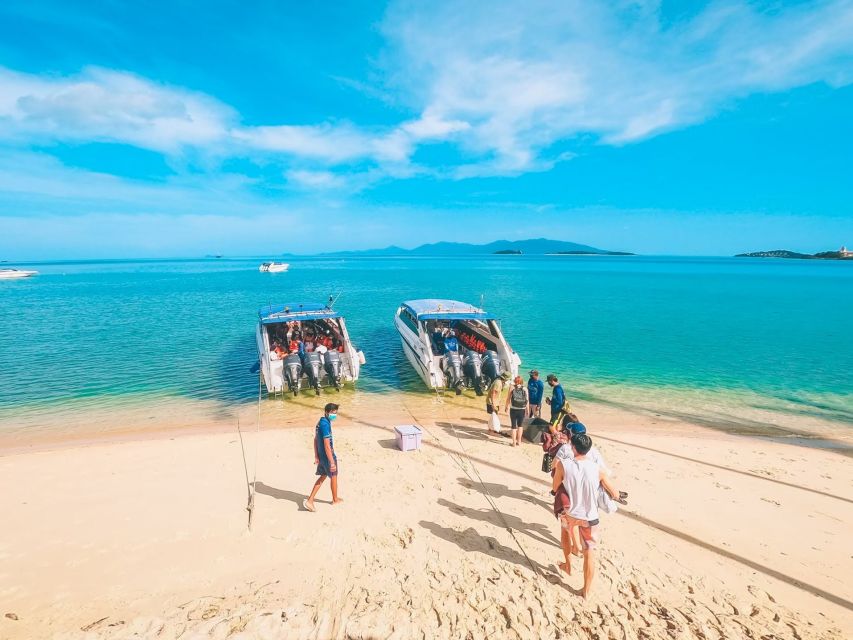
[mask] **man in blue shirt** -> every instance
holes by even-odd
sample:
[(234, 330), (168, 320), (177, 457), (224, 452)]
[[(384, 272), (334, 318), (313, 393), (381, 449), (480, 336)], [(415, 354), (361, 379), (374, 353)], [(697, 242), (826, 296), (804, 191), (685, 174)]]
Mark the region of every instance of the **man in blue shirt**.
[(315, 428), (314, 448), (317, 479), (313, 487), (310, 496), (302, 503), (306, 510), (315, 512), (314, 499), (327, 476), (331, 479), (332, 504), (336, 504), (342, 501), (337, 492), (337, 477), (338, 473), (337, 460), (333, 446), (332, 423), (336, 418), (339, 405), (332, 403), (327, 403), (324, 409), (324, 415), (318, 422)]
[(458, 340), (456, 337), (454, 330), (450, 330), (448, 334), (444, 339), (444, 347), (445, 353), (454, 352), (458, 352)]
[(552, 397), (546, 400), (551, 409), (551, 422), (553, 423), (562, 409), (565, 403), (565, 395), (562, 387), (559, 383), (557, 376), (553, 374), (549, 374), (547, 377), (548, 384), (552, 387)]
[(536, 369), (529, 372), (530, 377), (527, 384), (529, 401), (528, 410), (528, 418), (539, 417), (541, 413), (541, 409), (544, 393), (544, 384), (539, 378), (539, 373)]

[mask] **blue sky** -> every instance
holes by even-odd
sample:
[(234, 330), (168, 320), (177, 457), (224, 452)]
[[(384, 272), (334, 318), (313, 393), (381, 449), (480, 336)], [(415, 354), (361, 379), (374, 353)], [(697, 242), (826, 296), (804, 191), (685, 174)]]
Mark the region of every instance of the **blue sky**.
[(853, 0), (817, 2), (445, 2), (236, 3), (150, 3), (11, 1), (0, 4), (0, 259), (274, 254), (417, 244), (440, 240), (477, 242), (542, 236), (643, 253), (718, 255), (775, 247), (817, 252), (853, 242)]

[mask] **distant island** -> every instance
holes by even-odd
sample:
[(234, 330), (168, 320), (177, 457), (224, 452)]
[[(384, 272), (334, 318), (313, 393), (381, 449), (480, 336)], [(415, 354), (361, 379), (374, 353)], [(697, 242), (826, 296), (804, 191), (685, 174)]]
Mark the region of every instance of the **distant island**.
[(582, 251), (560, 251), (547, 255), (596, 255), (619, 256), (632, 256), (636, 255), (635, 253), (615, 251), (600, 251), (596, 252)]
[(320, 254), (321, 256), (336, 257), (377, 257), (438, 256), (442, 257), (488, 255), (531, 255), (568, 254), (574, 251), (576, 255), (626, 255), (619, 252), (613, 252), (586, 245), (565, 241), (540, 238), (524, 240), (501, 240), (485, 244), (479, 244), (448, 242), (441, 242), (421, 245), (412, 249), (406, 249), (396, 246), (390, 246), (385, 248), (354, 251), (340, 251)]
[(788, 250), (778, 250), (764, 251), (736, 254), (735, 257), (783, 258), (788, 259), (817, 259), (840, 260), (853, 260), (853, 252), (847, 250), (843, 245), (839, 251), (828, 251), (811, 254), (806, 254), (795, 252)]

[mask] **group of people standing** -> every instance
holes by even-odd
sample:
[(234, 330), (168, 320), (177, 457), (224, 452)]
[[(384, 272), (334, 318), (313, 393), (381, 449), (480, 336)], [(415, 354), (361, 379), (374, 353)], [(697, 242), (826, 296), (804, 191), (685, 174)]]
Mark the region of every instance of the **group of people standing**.
[[(550, 373), (545, 380), (552, 390), (551, 398), (544, 398), (545, 388), (537, 370), (531, 370), (526, 386), (521, 376), (516, 376), (509, 387), (503, 406), (504, 412), (508, 412), (510, 421), (509, 433), (512, 446), (520, 446), (524, 419), (540, 419), (543, 400), (550, 406), (550, 419), (541, 433), (541, 444), (544, 451), (542, 471), (551, 472), (552, 480), (551, 494), (554, 499), (553, 511), (560, 524), (562, 549), (565, 561), (559, 567), (571, 575), (571, 557), (583, 555), (584, 585), (582, 594), (585, 599), (590, 591), (595, 569), (595, 551), (600, 541), (599, 524), (599, 510), (610, 514), (617, 509), (615, 503), (627, 504), (627, 493), (617, 490), (610, 481), (608, 468), (584, 426), (571, 410), (564, 391), (556, 375)], [(492, 382), (488, 391), (486, 407), (489, 418), (489, 431), (500, 433), (500, 414), (503, 389), (511, 375), (505, 373)]]
[[(508, 413), (510, 420), (510, 437), (512, 446), (519, 446), (521, 442), (523, 423), (525, 419), (541, 418), (541, 413), (543, 400), (550, 406), (551, 418), (550, 422), (554, 422), (566, 406), (566, 396), (556, 374), (549, 374), (546, 379), (552, 390), (551, 398), (544, 398), (545, 386), (540, 378), (538, 370), (531, 370), (526, 387), (521, 376), (515, 376), (503, 403), (503, 410)], [(509, 373), (504, 372), (489, 385), (487, 393), (486, 408), (489, 418), (489, 431), (498, 433), (501, 431), (499, 414), (504, 386), (511, 377)]]
[[(541, 444), (544, 452), (542, 471), (552, 473), (551, 494), (554, 498), (553, 511), (560, 525), (563, 560), (559, 567), (571, 575), (571, 557), (583, 555), (584, 599), (589, 595), (595, 571), (595, 552), (600, 541), (599, 512), (612, 513), (616, 508), (615, 503), (627, 504), (627, 493), (616, 490), (609, 478), (609, 470), (583, 424), (571, 410), (563, 389), (556, 375), (550, 373), (545, 380), (552, 390), (551, 398), (544, 398), (545, 389), (537, 370), (532, 370), (526, 386), (520, 375), (515, 377), (503, 403), (503, 410), (509, 413), (512, 446), (521, 445), (522, 427), (525, 418), (532, 420), (540, 418), (543, 399), (551, 407), (551, 420), (541, 434)], [(338, 462), (333, 443), (332, 424), (336, 420), (339, 404), (327, 403), (323, 415), (316, 425), (313, 450), (317, 478), (307, 499), (303, 501), (304, 509), (314, 512), (315, 497), (326, 479), (331, 479), (332, 503), (336, 504), (342, 501), (338, 493)], [(503, 387), (510, 376), (505, 373), (490, 384), (487, 402), (491, 431), (496, 419), (499, 426)]]

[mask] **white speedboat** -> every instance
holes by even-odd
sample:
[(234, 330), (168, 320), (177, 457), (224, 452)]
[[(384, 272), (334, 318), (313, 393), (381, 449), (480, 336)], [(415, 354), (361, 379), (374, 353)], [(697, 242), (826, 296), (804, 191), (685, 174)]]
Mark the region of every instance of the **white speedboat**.
[(472, 388), (481, 396), (489, 383), (506, 371), (513, 377), (517, 375), (521, 360), (508, 344), (495, 317), (481, 309), (469, 304), (452, 300), (423, 299), (404, 302), (397, 311), (395, 321), (405, 355), (425, 384), (432, 389), (453, 389), (458, 395), (465, 388)]
[(263, 262), (259, 267), (259, 272), (283, 272), (289, 270), (289, 263), (277, 262)]
[(29, 277), (37, 275), (40, 272), (32, 270), (22, 270), (11, 268), (0, 269), (0, 279), (17, 279)]
[(280, 392), (290, 391), (297, 396), (305, 383), (319, 394), (322, 386), (333, 386), (339, 390), (344, 383), (357, 381), (361, 365), (365, 362), (363, 353), (355, 348), (351, 342), (343, 316), (328, 305), (312, 303), (292, 303), (266, 306), (260, 309), (256, 335), (262, 377), (268, 393), (273, 394)]

